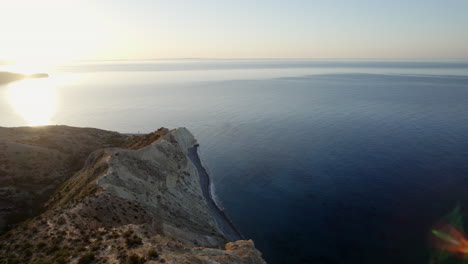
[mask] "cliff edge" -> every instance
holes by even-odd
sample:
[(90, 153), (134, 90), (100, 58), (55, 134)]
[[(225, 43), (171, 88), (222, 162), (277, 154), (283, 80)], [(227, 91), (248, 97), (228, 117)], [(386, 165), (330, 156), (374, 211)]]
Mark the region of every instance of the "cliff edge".
[(196, 153), (197, 141), (185, 127), (173, 130), (162, 129), (144, 136), (122, 136), (118, 142), (119, 147), (101, 148), (91, 153), (80, 170), (66, 180), (45, 203), (44, 212), (4, 234), (0, 239), (0, 263), (93, 263), (265, 263), (251, 240), (236, 240), (241, 236), (226, 216), (218, 208), (214, 208), (201, 183), (205, 176)]

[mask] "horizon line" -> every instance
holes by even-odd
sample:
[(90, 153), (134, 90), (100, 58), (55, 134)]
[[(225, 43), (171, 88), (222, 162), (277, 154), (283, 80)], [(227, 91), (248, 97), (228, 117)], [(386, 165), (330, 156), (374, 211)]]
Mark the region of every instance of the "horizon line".
[[(308, 58), (286, 57), (270, 57), (266, 58), (256, 57), (247, 57), (235, 58), (225, 57), (221, 58), (217, 57), (172, 57), (170, 58), (143, 58), (121, 59), (77, 59), (41, 61), (37, 60), (27, 61), (26, 62), (36, 62), (40, 63), (55, 62), (93, 62), (116, 61), (153, 61), (176, 60), (314, 60), (319, 61), (321, 60), (326, 61), (330, 60), (353, 61), (419, 61), (423, 62), (436, 61), (440, 62), (443, 61), (447, 61), (468, 62), (468, 58), (314, 58), (312, 57)], [(0, 59), (0, 65), (13, 64), (25, 62), (26, 61), (16, 60), (18, 61), (7, 59)]]

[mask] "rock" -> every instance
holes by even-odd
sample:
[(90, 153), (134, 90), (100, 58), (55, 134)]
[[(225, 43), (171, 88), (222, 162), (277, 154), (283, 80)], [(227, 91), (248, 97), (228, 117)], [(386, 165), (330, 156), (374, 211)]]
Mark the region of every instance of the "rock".
[(0, 72), (0, 85), (7, 84), (7, 83), (15, 81), (24, 79), (26, 76), (22, 74), (13, 73), (7, 72)]
[(15, 81), (22, 80), (28, 78), (45, 78), (49, 77), (49, 75), (45, 73), (39, 73), (28, 75), (15, 73), (5, 72), (0, 72), (0, 85), (9, 83)]
[(46, 78), (50, 76), (46, 73), (34, 73), (36, 74), (31, 74), (26, 77), (28, 78)]

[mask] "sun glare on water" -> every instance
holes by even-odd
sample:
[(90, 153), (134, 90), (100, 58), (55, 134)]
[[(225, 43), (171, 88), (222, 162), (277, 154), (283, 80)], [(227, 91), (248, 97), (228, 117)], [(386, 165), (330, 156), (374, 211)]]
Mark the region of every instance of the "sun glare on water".
[(50, 80), (48, 79), (28, 79), (10, 84), (7, 91), (8, 100), (17, 113), (31, 126), (48, 125), (50, 124), (52, 118), (56, 112), (56, 105), (57, 101), (55, 88)]

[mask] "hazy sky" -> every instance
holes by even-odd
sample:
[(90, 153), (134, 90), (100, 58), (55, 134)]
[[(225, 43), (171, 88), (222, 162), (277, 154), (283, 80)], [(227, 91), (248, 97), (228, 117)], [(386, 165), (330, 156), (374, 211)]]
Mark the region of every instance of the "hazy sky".
[(321, 0), (231, 0), (169, 0), (165, 1), (149, 0), (70, 1), (64, 0), (0, 0), (0, 59), (20, 60), (105, 59), (199, 58), (377, 58), (396, 59), (400, 58), (433, 59), (468, 59), (468, 0)]

